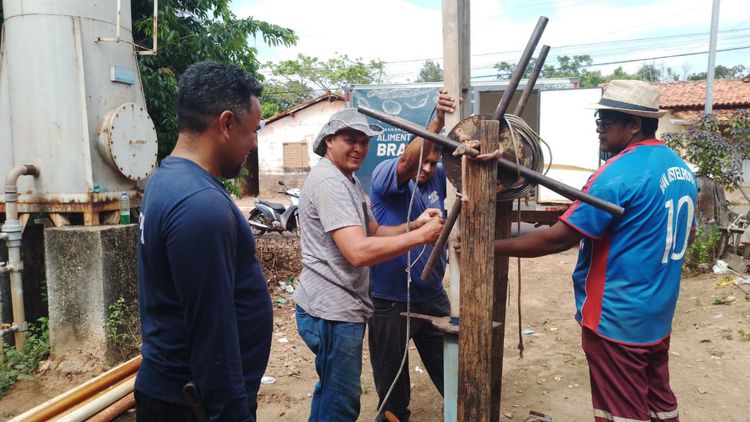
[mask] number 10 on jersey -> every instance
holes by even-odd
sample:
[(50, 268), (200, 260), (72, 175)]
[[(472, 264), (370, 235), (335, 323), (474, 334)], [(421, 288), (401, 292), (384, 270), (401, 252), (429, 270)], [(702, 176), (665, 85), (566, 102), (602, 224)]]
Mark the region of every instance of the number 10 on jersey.
[[(693, 200), (690, 196), (686, 195), (680, 198), (677, 202), (676, 207), (673, 199), (666, 201), (664, 206), (668, 211), (668, 218), (666, 230), (666, 243), (664, 253), (662, 260), (662, 264), (666, 264), (670, 259), (676, 261), (683, 258), (687, 248), (694, 214), (694, 205)], [(686, 207), (687, 217), (685, 220), (685, 227), (676, 227), (679, 221), (679, 217), (684, 207)], [(684, 235), (682, 244), (679, 250), (675, 250), (675, 244), (677, 237), (681, 230), (684, 231)]]

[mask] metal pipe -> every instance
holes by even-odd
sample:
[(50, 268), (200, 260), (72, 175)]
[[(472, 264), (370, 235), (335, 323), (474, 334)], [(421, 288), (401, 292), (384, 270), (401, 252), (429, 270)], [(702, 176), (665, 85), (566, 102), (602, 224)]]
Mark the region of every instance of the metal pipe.
[(26, 325), (23, 292), (22, 274), (23, 266), (21, 259), (21, 249), (23, 226), (18, 217), (17, 200), (17, 181), (19, 177), (24, 175), (39, 176), (39, 169), (34, 165), (20, 165), (15, 167), (9, 172), (5, 184), (5, 205), (6, 219), (1, 231), (5, 234), (5, 240), (8, 251), (8, 261), (6, 266), (10, 276), (11, 302), (14, 325), (18, 326), (18, 330), (14, 334), (16, 348), (19, 353), (23, 353), (25, 338)]
[(154, 4), (152, 24), (153, 24), (152, 35), (152, 49), (147, 49), (142, 51), (138, 51), (137, 55), (156, 55), (158, 47), (158, 38), (157, 34), (158, 26), (158, 0), (154, 0)]
[(131, 376), (120, 382), (107, 391), (102, 394), (98, 395), (92, 400), (69, 412), (54, 420), (61, 422), (80, 422), (85, 421), (124, 397), (134, 391), (134, 385), (137, 374), (132, 374)]
[(493, 116), (495, 120), (503, 121), (502, 117), (507, 110), (513, 97), (515, 91), (524, 73), (534, 51), (540, 39), (549, 20), (547, 17), (540, 16), (536, 26), (509, 81)]
[(116, 27), (116, 31), (115, 42), (119, 42), (121, 38), (121, 28), (120, 30), (121, 22), (121, 0), (117, 0), (117, 8)]
[(122, 380), (135, 373), (139, 368), (143, 357), (140, 355), (122, 364), (79, 386), (41, 404), (12, 419), (10, 422), (20, 422), (24, 421), (33, 422), (40, 422), (48, 420), (52, 417), (89, 398), (106, 388)]
[[(617, 217), (621, 216), (625, 211), (622, 207), (596, 197), (567, 185), (523, 166), (517, 166), (516, 163), (502, 158), (497, 158), (498, 166), (506, 170), (518, 173), (525, 178), (548, 188), (570, 199), (576, 199), (608, 212)], [(358, 112), (382, 121), (450, 149), (463, 148), (466, 155), (474, 157), (480, 153), (476, 150), (471, 148), (466, 148), (448, 137), (430, 132), (408, 121), (364, 107), (358, 107)]]
[(117, 401), (88, 420), (87, 422), (107, 422), (111, 421), (129, 409), (133, 408), (135, 405), (134, 393), (132, 391), (131, 393)]
[(421, 280), (428, 280), (438, 259), (442, 254), (446, 243), (450, 234), (451, 230), (455, 223), (460, 213), (462, 202), (460, 198), (457, 198), (452, 207), (448, 215), (444, 225), (444, 228), (441, 232), (439, 237), (435, 243), (431, 253), (421, 275)]
[(510, 172), (519, 172), (523, 177), (548, 188), (570, 199), (574, 199), (588, 204), (605, 211), (616, 217), (620, 217), (624, 212), (624, 208), (610, 202), (594, 196), (527, 168), (527, 167), (515, 165), (516, 163), (500, 157), (497, 161), (499, 166)]
[(157, 34), (158, 22), (158, 12), (157, 14), (158, 6), (158, 0), (154, 0), (153, 23), (153, 29), (152, 33), (153, 45), (152, 43), (153, 50), (153, 54), (156, 55), (157, 51), (157, 42), (158, 38)]
[(535, 65), (528, 79), (520, 99), (513, 113), (515, 115), (521, 117), (538, 78), (543, 68), (547, 56), (550, 49), (549, 45), (543, 45)]
[(116, 32), (114, 38), (104, 37), (98, 37), (96, 41), (106, 41), (121, 42), (121, 31), (120, 27), (121, 21), (121, 0), (117, 0), (116, 6), (117, 10), (116, 21)]
[(365, 107), (360, 106), (356, 109), (363, 114), (369, 116), (418, 136), (452, 150), (461, 148), (464, 154), (470, 157), (475, 157), (479, 155), (479, 151), (473, 148), (469, 148), (462, 145), (458, 142), (451, 139), (445, 136), (433, 133), (409, 121), (393, 116)]

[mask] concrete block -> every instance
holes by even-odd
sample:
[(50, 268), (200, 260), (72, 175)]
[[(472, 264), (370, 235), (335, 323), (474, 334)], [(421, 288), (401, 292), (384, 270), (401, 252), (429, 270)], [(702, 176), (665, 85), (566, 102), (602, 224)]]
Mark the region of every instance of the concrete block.
[(139, 332), (137, 281), (136, 224), (111, 226), (72, 226), (45, 229), (45, 254), (48, 291), (51, 352), (54, 359), (78, 361), (89, 368), (92, 359), (109, 365), (123, 358), (122, 344), (108, 338), (107, 322), (112, 304), (123, 298), (127, 307), (125, 319), (129, 327)]

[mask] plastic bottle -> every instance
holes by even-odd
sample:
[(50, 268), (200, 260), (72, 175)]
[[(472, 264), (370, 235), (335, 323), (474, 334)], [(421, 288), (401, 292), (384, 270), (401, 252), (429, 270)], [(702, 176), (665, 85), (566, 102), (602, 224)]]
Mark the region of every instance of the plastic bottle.
[(120, 209), (119, 213), (120, 217), (120, 224), (131, 224), (130, 213), (130, 200), (129, 196), (127, 192), (123, 191), (120, 197)]

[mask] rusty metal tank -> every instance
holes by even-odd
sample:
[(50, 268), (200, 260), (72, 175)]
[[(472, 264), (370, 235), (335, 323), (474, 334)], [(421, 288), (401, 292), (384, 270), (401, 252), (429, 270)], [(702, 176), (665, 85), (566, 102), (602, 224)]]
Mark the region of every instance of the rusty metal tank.
[[(96, 1), (92, 0), (3, 0), (4, 21), (0, 59), (0, 177), (4, 177), (16, 164), (34, 164), (41, 170), (39, 177), (19, 179), (19, 212), (77, 212), (115, 210), (123, 190), (134, 194), (137, 186), (156, 166), (157, 140), (155, 129), (147, 111), (133, 42), (129, 0)], [(5, 201), (0, 190), (0, 203)]]

